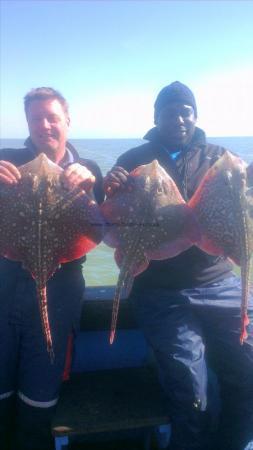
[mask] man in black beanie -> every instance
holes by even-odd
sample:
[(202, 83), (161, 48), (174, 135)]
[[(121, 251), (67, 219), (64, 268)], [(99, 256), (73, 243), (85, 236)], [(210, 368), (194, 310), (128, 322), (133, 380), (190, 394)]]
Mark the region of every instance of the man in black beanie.
[(158, 95), (154, 105), (156, 117), (162, 109), (169, 103), (177, 102), (188, 104), (186, 105), (191, 105), (194, 111), (195, 117), (197, 117), (197, 108), (195, 98), (191, 90), (185, 85), (179, 81), (175, 81), (161, 90)]
[[(252, 298), (249, 307), (250, 325), (248, 329), (249, 335), (243, 346), (239, 344), (241, 290), (240, 279), (234, 275), (231, 264), (226, 258), (211, 256), (194, 246), (175, 257), (160, 261), (151, 261), (146, 271), (135, 277), (131, 298), (141, 327), (155, 354), (163, 387), (169, 400), (172, 431), (169, 450), (242, 450), (252, 440), (247, 449), (253, 449), (253, 309)], [(207, 170), (225, 152), (225, 148), (207, 143), (204, 131), (196, 127), (197, 109), (194, 96), (190, 89), (182, 83), (176, 81), (161, 90), (154, 104), (154, 127), (143, 137), (149, 142), (128, 151), (119, 157), (115, 166), (105, 177), (104, 186), (107, 196), (112, 196), (118, 189), (129, 189), (128, 174), (139, 165), (147, 164), (157, 159), (159, 163), (175, 181), (182, 195), (186, 201), (191, 198)], [(220, 399), (222, 407), (217, 421)], [(216, 430), (212, 425), (218, 421), (219, 426)], [(218, 396), (217, 379), (219, 384), (220, 396)]]

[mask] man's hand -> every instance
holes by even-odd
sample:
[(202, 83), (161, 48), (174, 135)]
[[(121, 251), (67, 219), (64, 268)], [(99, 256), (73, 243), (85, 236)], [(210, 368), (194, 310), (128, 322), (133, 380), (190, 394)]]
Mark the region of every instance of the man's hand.
[(132, 185), (131, 181), (129, 177), (129, 173), (123, 168), (119, 166), (115, 166), (112, 170), (108, 172), (104, 179), (104, 190), (107, 197), (111, 197), (116, 191), (124, 190), (128, 190), (130, 191), (132, 187)]
[(66, 168), (62, 174), (62, 181), (64, 186), (68, 189), (72, 189), (75, 187), (79, 186), (87, 192), (88, 192), (92, 189), (95, 182), (95, 176), (84, 166), (78, 163), (73, 163)]
[(9, 162), (8, 161), (0, 160), (0, 183), (2, 183), (10, 185), (16, 185), (22, 176), (16, 166)]

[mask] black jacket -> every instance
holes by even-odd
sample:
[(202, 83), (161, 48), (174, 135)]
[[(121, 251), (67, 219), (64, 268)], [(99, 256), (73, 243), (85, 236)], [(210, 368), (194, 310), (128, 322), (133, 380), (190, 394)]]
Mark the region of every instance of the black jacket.
[[(174, 151), (181, 150), (175, 163), (169, 152), (160, 141), (159, 134), (156, 128), (153, 128), (144, 136), (149, 142), (127, 151), (118, 158), (116, 165), (124, 168), (129, 172), (138, 166), (143, 164), (147, 164), (157, 159), (159, 163), (175, 181), (184, 199), (189, 200), (195, 191), (204, 175), (208, 169), (224, 152), (225, 148), (207, 143), (205, 134), (201, 129), (197, 128), (191, 141), (184, 149), (176, 149)], [(194, 246), (173, 258), (160, 261), (155, 260), (151, 261), (147, 270), (136, 277), (134, 283), (134, 291), (141, 289), (156, 288), (183, 289), (204, 285), (221, 280), (231, 275), (231, 271), (233, 266), (226, 258), (209, 255)]]

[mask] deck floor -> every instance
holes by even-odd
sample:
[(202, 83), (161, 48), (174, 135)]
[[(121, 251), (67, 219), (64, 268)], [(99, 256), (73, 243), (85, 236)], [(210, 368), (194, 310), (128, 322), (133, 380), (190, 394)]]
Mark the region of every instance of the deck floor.
[[(147, 438), (147, 430), (142, 430), (126, 432), (122, 431), (110, 434), (102, 434), (100, 438), (93, 437), (92, 439), (88, 438), (84, 439), (78, 438), (77, 441), (73, 441), (69, 446), (69, 450), (144, 450), (144, 443)], [(150, 450), (157, 450), (157, 443), (154, 437), (152, 437), (152, 442), (150, 442)]]
[(88, 442), (86, 443), (73, 444), (70, 446), (70, 450), (143, 450), (143, 445), (139, 442), (135, 440), (117, 440), (119, 441), (114, 441), (95, 443)]

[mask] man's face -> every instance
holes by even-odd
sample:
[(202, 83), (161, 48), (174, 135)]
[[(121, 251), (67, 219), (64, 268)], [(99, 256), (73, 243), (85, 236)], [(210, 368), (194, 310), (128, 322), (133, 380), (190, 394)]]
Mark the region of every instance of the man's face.
[(56, 99), (49, 99), (45, 100), (33, 100), (28, 107), (27, 116), (26, 114), (31, 140), (39, 152), (44, 152), (55, 161), (59, 161), (64, 156), (69, 124), (69, 117), (65, 112), (60, 102)]
[(162, 139), (165, 144), (172, 148), (176, 148), (184, 146), (189, 143), (194, 133), (196, 120), (194, 112), (192, 106), (181, 103), (174, 102), (167, 105), (161, 110), (156, 118), (155, 123)]

